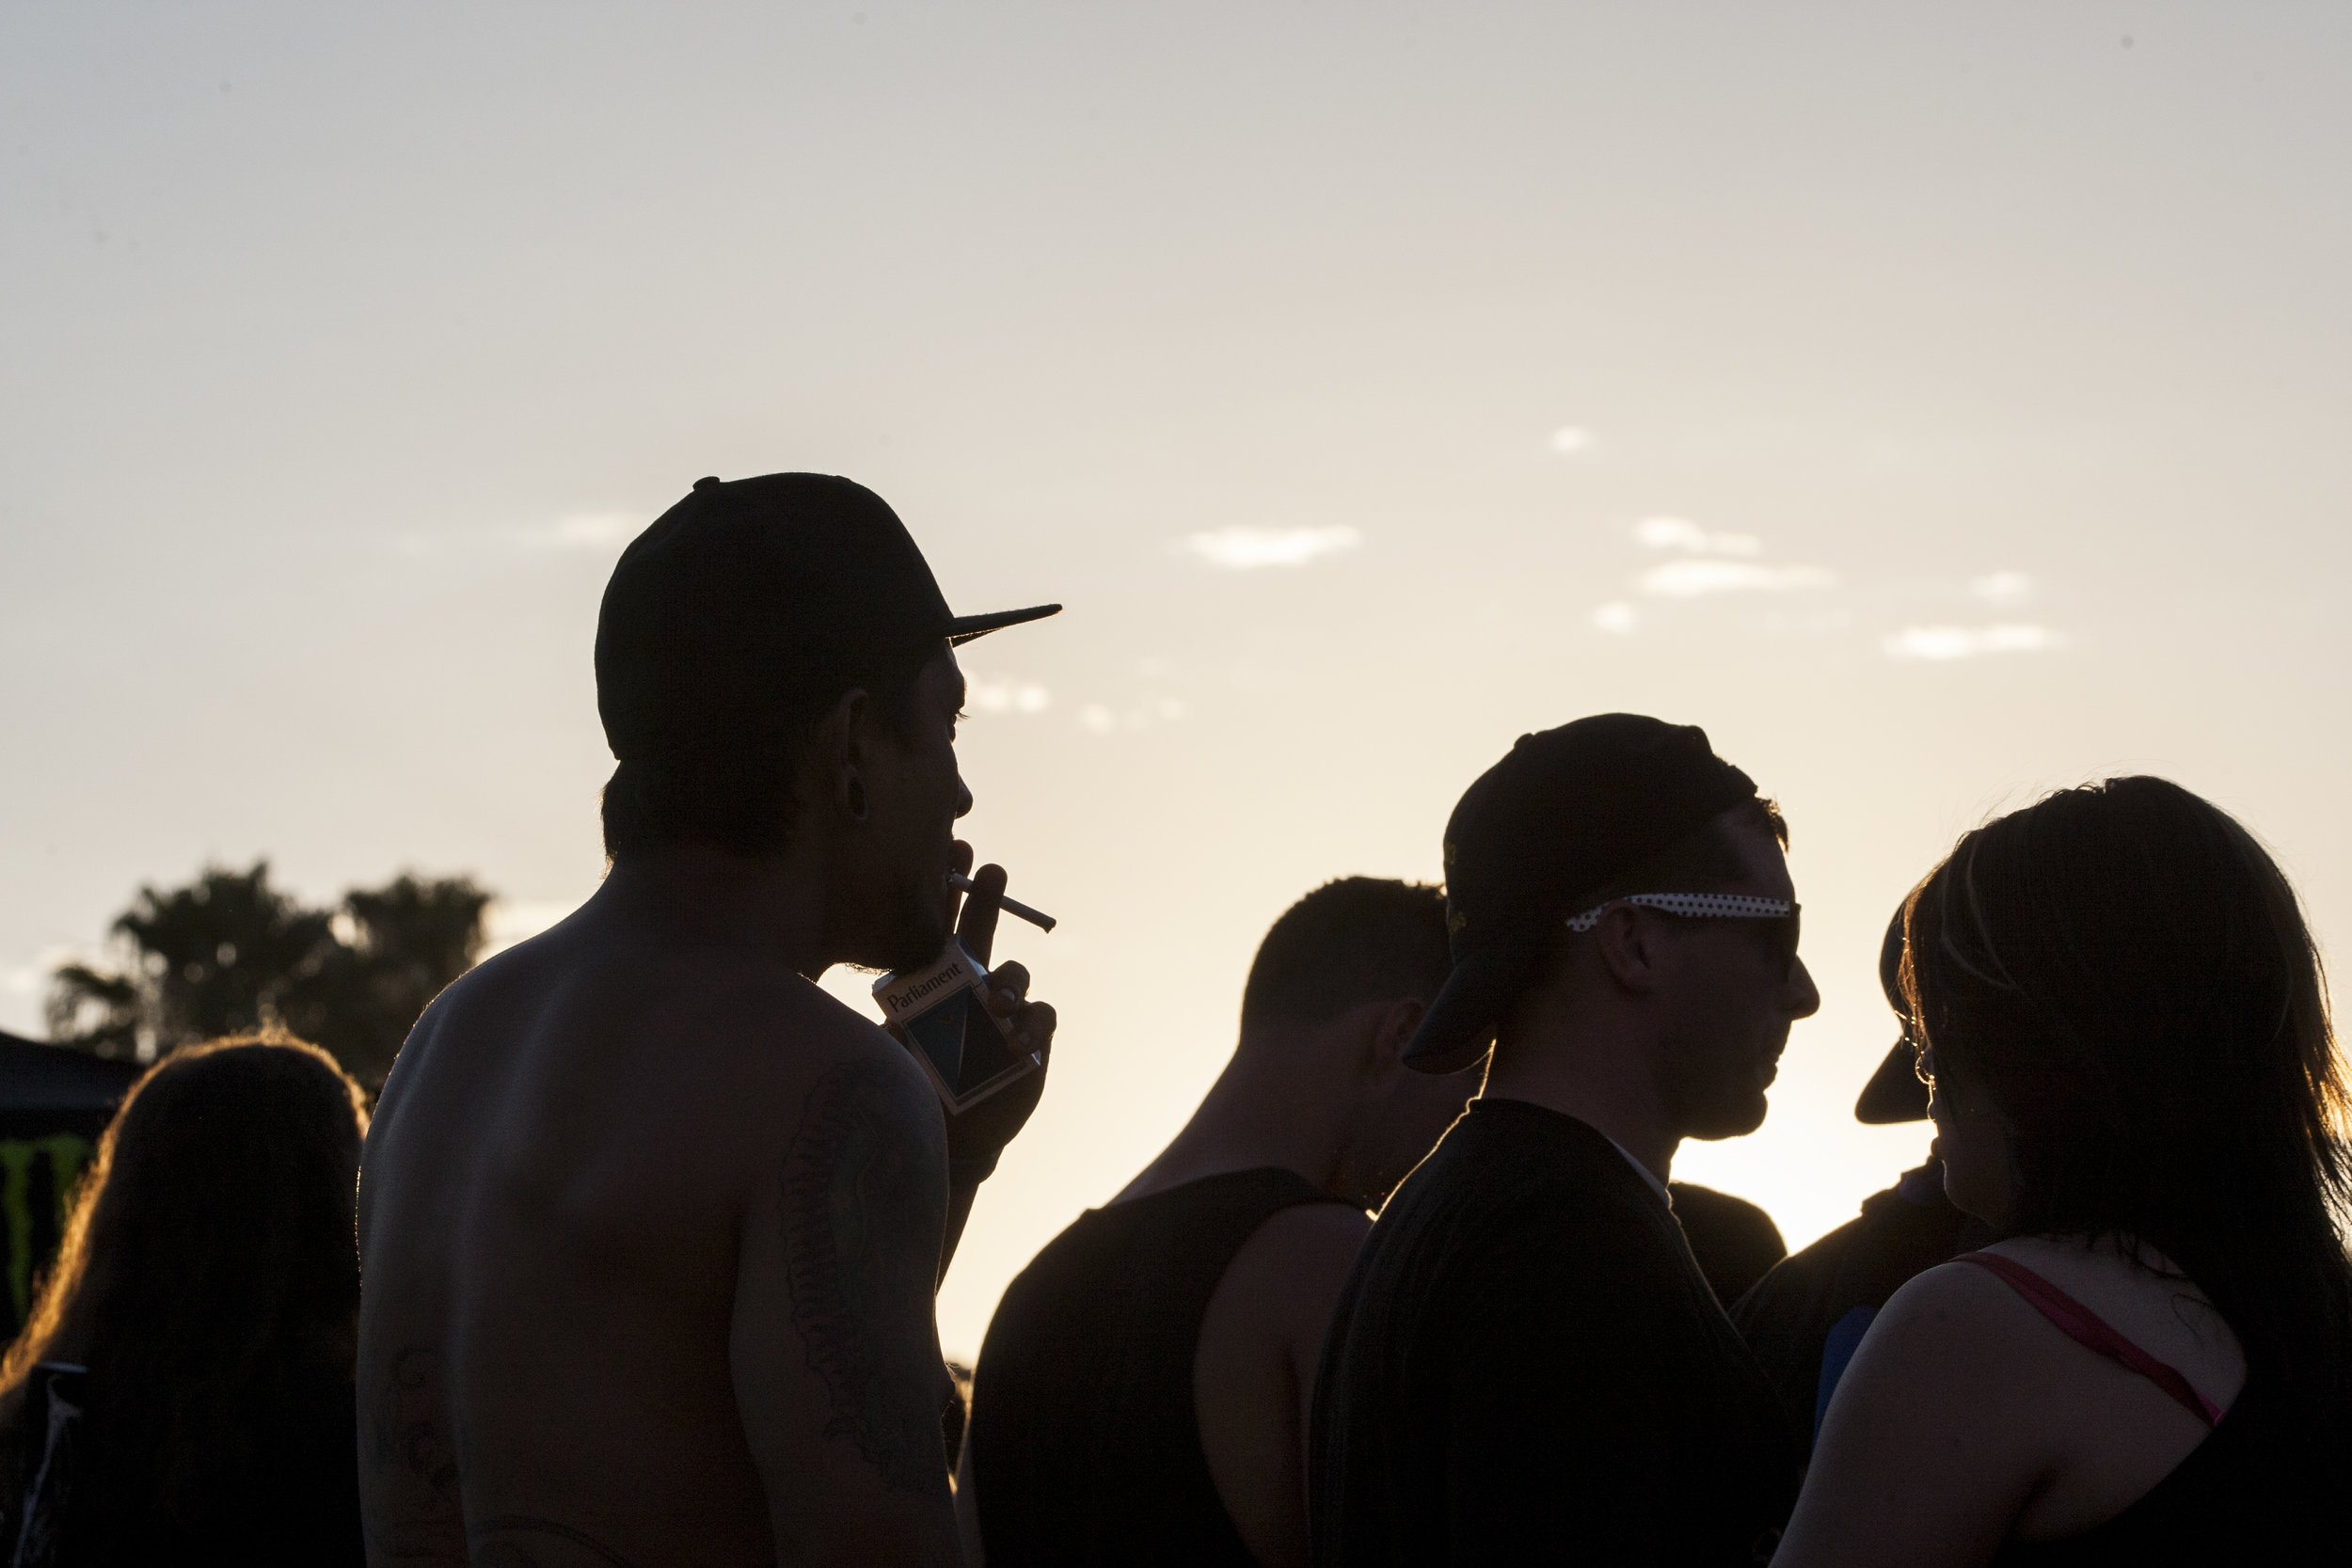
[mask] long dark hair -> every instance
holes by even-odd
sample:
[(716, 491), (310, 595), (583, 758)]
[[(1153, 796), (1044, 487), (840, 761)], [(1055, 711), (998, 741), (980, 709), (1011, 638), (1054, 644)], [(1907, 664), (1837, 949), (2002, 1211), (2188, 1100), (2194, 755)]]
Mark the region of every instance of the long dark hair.
[(1979, 1078), (2010, 1133), (2017, 1201), (2010, 1227), (2018, 1234), (2111, 1234), (2156, 1246), (2210, 1297), (2244, 1345), (2250, 1376), (2343, 1438), (2352, 1411), (2352, 1268), (2338, 1226), (2352, 1210), (2344, 1142), (2348, 1088), (2331, 1032), (2321, 964), (2293, 889), (2260, 843), (2229, 815), (2176, 784), (2142, 775), (2062, 791), (1967, 834), (1914, 895), (1906, 911), (1906, 990), (1916, 1022), (1939, 1058)]
[[(247, 1494), (260, 1457), (352, 1369), (359, 1291), (353, 1207), (365, 1110), (358, 1086), (318, 1048), (284, 1037), (243, 1036), (180, 1050), (134, 1085), (76, 1192), (60, 1250), (22, 1334), (0, 1363), (0, 1430), (38, 1448), (40, 1418), (24, 1419), (27, 1378), (38, 1362), (61, 1359), (88, 1366), (87, 1402), (73, 1492), (77, 1527), (112, 1530), (105, 1518), (159, 1513), (168, 1521), (200, 1520), (221, 1496)], [(40, 1454), (17, 1451), (3, 1475), (20, 1477)]]

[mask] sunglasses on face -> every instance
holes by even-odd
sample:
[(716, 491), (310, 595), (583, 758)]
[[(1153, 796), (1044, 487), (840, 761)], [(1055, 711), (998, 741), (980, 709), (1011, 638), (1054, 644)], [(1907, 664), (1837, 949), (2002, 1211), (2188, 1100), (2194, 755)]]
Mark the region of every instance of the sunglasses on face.
[(1735, 919), (1757, 922), (1758, 934), (1768, 936), (1774, 956), (1786, 974), (1793, 974), (1797, 959), (1801, 927), (1801, 906), (1795, 902), (1741, 895), (1713, 894), (1644, 894), (1611, 899), (1565, 921), (1569, 931), (1589, 931), (1610, 908), (1624, 905), (1689, 919)]

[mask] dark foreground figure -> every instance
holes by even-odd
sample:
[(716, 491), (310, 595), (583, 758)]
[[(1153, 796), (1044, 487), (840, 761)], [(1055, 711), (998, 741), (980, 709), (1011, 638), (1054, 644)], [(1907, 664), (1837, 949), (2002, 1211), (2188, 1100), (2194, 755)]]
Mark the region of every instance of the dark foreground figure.
[[(787, 474), (724, 484), (707, 480), (628, 547), (605, 594), (596, 657), (600, 714), (620, 764), (603, 798), (610, 876), (581, 911), (456, 981), (420, 1020), (390, 1075), (369, 1142), (361, 1188), (360, 1481), (372, 1561), (415, 1564), (954, 1564), (959, 1557), (940, 1422), (949, 1386), (936, 1342), (932, 1295), (977, 1183), (1037, 1100), (1039, 1073), (949, 1119), (909, 1053), (811, 982), (835, 962), (911, 969), (941, 957), (956, 908), (947, 877), (970, 864), (951, 828), (969, 804), (952, 743), (964, 689), (948, 643), (1045, 610), (954, 619), (903, 528), (879, 499), (844, 480)], [(1024, 1053), (1050, 1044), (1051, 1009), (1021, 1001), (1027, 977), (1006, 964), (988, 1006), (1012, 1022)], [(979, 956), (1002, 876), (983, 871), (964, 927)]]
[(1291, 1567), (1309, 1559), (1304, 1478), (1308, 1402), (1330, 1310), (1378, 1204), (1460, 1113), (1475, 1084), (1470, 1072), (1439, 1078), (1406, 1069), (1400, 1056), (1450, 967), (1442, 895), (1434, 888), (1354, 877), (1312, 892), (1277, 921), (1261, 945), (1244, 993), (1239, 1043), (1225, 1070), (1180, 1135), (1112, 1203), (1080, 1216), (1009, 1286), (996, 1312), (977, 1367), (971, 1448), (960, 1506), (973, 1504), (991, 1568), (1091, 1564)]
[(1772, 1394), (1705, 1279), (1669, 1207), (1665, 1180), (1682, 1138), (1736, 1136), (1757, 1127), (1790, 1023), (1819, 1005), (1796, 948), (1796, 911), (1774, 814), (1695, 729), (1613, 714), (1527, 737), (1463, 796), (1445, 835), (1454, 970), (1408, 1052), (1408, 1061), (1444, 1070), (1494, 1051), (1484, 1093), (1381, 1212), (1334, 1315), (1317, 1390), (1311, 1484), (1315, 1561), (1330, 1565), (1477, 1563), (1745, 1564), (1768, 1559), (1796, 1486), (1796, 1462)]
[(1932, 1091), (1931, 1108), (1950, 1197), (2004, 1239), (1917, 1275), (1877, 1313), (1829, 1403), (1780, 1568), (1975, 1568), (1987, 1563), (2106, 1565), (2352, 1561), (2341, 1490), (2352, 1459), (2352, 1266), (2336, 1226), (2349, 1195), (2340, 1119), (2347, 1095), (2312, 942), (2291, 888), (2252, 835), (2207, 802), (2160, 779), (2126, 778), (2060, 793), (1966, 835), (1906, 909), (1905, 993)]
[(1740, 1197), (1693, 1183), (1677, 1181), (1668, 1183), (1671, 1207), (1691, 1251), (1714, 1296), (1727, 1309), (1788, 1256), (1785, 1241), (1767, 1211)]
[(354, 1414), (352, 1347), (358, 1304), (358, 1263), (351, 1245), (352, 1194), (365, 1122), (358, 1087), (323, 1053), (298, 1042), (244, 1037), (180, 1050), (139, 1079), (106, 1134), (69, 1221), (56, 1266), (0, 1371), (0, 1546), (20, 1568), (151, 1563), (355, 1564), (362, 1560), (358, 1502), (351, 1454)]

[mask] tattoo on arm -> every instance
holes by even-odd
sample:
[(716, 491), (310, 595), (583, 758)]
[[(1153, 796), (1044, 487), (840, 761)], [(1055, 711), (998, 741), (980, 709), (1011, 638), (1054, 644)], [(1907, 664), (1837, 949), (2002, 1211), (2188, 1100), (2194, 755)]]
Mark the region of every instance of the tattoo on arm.
[(544, 1568), (545, 1545), (532, 1544), (532, 1537), (545, 1538), (579, 1550), (557, 1550), (560, 1560), (578, 1562), (583, 1556), (610, 1568), (635, 1568), (629, 1560), (585, 1533), (552, 1520), (528, 1515), (509, 1515), (482, 1521), (468, 1531), (473, 1568)]
[(389, 1560), (455, 1564), (467, 1561), (460, 1475), (446, 1417), (445, 1376), (440, 1353), (435, 1345), (406, 1341), (360, 1372), (363, 1516), (371, 1555)]
[(394, 1351), (375, 1412), (374, 1448), (379, 1468), (397, 1465), (413, 1488), (410, 1497), (453, 1511), (459, 1474), (440, 1419), (441, 1371), (438, 1352), (429, 1345), (406, 1344)]
[(803, 1340), (809, 1365), (826, 1384), (832, 1411), (824, 1435), (850, 1438), (892, 1491), (921, 1493), (943, 1485), (946, 1464), (939, 1420), (947, 1389), (931, 1319), (942, 1183), (937, 1159), (926, 1161), (921, 1130), (908, 1126), (898, 1078), (882, 1063), (850, 1061), (829, 1069), (812, 1085), (787, 1155), (782, 1191), (787, 1283), (793, 1325)]

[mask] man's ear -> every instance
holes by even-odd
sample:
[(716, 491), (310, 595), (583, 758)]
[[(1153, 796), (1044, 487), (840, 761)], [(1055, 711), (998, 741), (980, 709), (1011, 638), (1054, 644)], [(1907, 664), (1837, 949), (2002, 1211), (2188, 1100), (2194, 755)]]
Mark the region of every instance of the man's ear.
[(1368, 1038), (1371, 1064), (1378, 1072), (1403, 1071), (1402, 1054), (1427, 1011), (1427, 1004), (1417, 998), (1405, 997), (1379, 1005), (1372, 1020)]
[(1653, 991), (1660, 980), (1654, 927), (1641, 920), (1633, 907), (1618, 903), (1606, 910), (1591, 934), (1604, 969), (1621, 989), (1639, 993)]
[(852, 822), (864, 822), (870, 809), (866, 770), (871, 758), (871, 738), (868, 732), (873, 702), (864, 688), (852, 688), (843, 692), (812, 729), (808, 755), (817, 795), (837, 817)]

